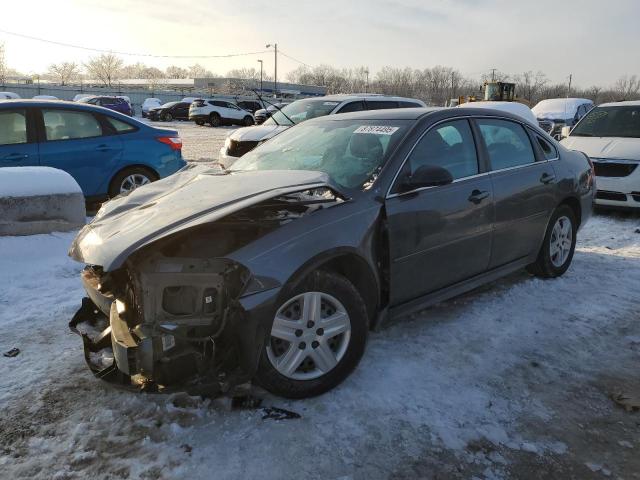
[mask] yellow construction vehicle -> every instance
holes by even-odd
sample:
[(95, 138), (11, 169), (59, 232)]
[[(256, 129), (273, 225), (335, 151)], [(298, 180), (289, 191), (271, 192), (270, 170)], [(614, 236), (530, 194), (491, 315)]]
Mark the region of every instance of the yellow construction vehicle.
[[(516, 96), (515, 91), (516, 84), (514, 83), (497, 81), (485, 81), (481, 89), (484, 94), (482, 100), (485, 101), (501, 101), (522, 103), (528, 106), (530, 106), (529, 102)], [(470, 102), (480, 101), (481, 100), (474, 95), (469, 96), (459, 96), (459, 104)]]

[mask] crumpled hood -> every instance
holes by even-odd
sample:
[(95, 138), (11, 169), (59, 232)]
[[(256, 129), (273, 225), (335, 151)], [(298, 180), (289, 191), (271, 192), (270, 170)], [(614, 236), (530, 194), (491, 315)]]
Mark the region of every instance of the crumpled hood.
[(255, 126), (240, 128), (230, 134), (230, 139), (238, 141), (259, 141), (268, 139), (289, 128), (289, 126), (267, 125), (261, 125), (259, 126)]
[(604, 158), (634, 160), (640, 160), (640, 139), (632, 138), (608, 137), (591, 137), (569, 136), (560, 142), (566, 148), (583, 152), (592, 158)]
[(214, 221), (239, 210), (273, 197), (303, 189), (329, 186), (329, 177), (322, 172), (306, 171), (250, 171), (229, 173), (215, 168), (201, 165), (188, 167), (164, 179), (135, 190), (126, 196), (120, 196), (104, 204), (92, 222), (81, 230), (69, 250), (69, 255), (77, 261), (100, 266), (106, 271), (120, 267), (129, 255), (141, 247), (159, 239), (183, 230)]

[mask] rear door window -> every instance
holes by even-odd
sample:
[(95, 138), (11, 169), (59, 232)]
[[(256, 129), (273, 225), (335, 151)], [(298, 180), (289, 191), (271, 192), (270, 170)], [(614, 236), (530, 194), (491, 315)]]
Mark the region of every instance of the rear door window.
[(485, 119), (477, 119), (476, 121), (489, 154), (492, 170), (500, 170), (535, 163), (535, 155), (529, 137), (523, 127), (519, 124), (507, 120)]
[(107, 123), (112, 127), (115, 132), (119, 134), (132, 132), (137, 130), (138, 128), (128, 123), (108, 116), (102, 117), (105, 118)]
[(93, 114), (86, 112), (57, 109), (42, 109), (45, 130), (46, 140), (51, 141), (77, 139), (97, 137), (103, 134), (101, 126), (97, 119)]
[(398, 104), (399, 108), (419, 108), (423, 106), (416, 102), (404, 101), (399, 101)]
[(391, 109), (398, 108), (398, 102), (394, 101), (375, 101), (367, 100), (367, 109), (370, 110), (387, 109)]
[(17, 110), (4, 110), (0, 111), (0, 145), (10, 145), (23, 144), (27, 143), (27, 123), (26, 110), (22, 109)]
[(354, 101), (356, 102), (351, 102), (343, 106), (337, 113), (344, 113), (361, 111), (365, 110), (365, 107), (364, 102), (360, 101)]

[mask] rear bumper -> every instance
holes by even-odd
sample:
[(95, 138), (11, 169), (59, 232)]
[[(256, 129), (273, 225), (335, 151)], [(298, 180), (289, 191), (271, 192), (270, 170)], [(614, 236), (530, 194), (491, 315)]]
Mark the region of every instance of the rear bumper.
[(189, 120), (192, 121), (196, 122), (197, 121), (201, 121), (205, 122), (209, 121), (209, 116), (204, 114), (189, 114)]

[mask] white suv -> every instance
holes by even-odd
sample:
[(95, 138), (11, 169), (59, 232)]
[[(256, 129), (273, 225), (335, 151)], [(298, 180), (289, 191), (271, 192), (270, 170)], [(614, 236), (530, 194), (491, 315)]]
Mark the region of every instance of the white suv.
[(240, 157), (254, 148), (259, 144), (296, 124), (312, 118), (328, 115), (360, 111), (399, 108), (417, 108), (427, 106), (421, 100), (375, 94), (341, 94), (298, 100), (282, 107), (280, 111), (273, 111), (271, 116), (262, 125), (237, 129), (228, 136), (219, 154), (219, 162), (227, 168)]
[(196, 125), (203, 125), (208, 122), (213, 127), (217, 127), (226, 124), (235, 124), (249, 126), (254, 124), (254, 116), (249, 112), (240, 108), (233, 103), (221, 100), (211, 99), (196, 99), (191, 104), (189, 110), (189, 120), (195, 121)]

